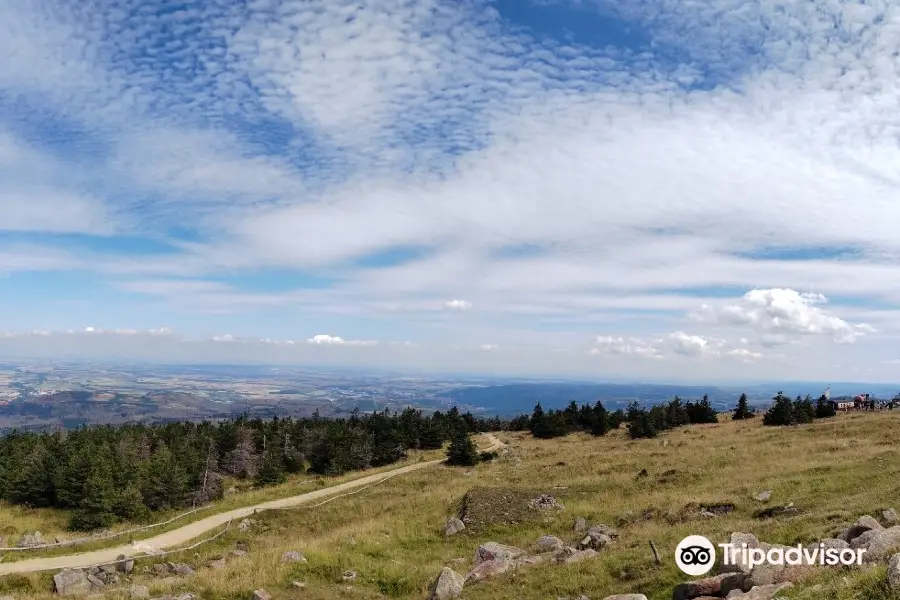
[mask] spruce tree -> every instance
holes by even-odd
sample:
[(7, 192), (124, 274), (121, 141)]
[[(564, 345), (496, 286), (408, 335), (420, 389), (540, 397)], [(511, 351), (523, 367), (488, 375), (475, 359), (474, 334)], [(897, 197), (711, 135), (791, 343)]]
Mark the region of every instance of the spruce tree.
[(281, 454), (281, 448), (274, 446), (270, 446), (262, 457), (255, 479), (255, 484), (260, 487), (279, 484), (285, 482), (287, 478), (284, 472), (284, 465)]
[(828, 418), (836, 416), (836, 410), (833, 404), (828, 400), (824, 394), (819, 397), (816, 403), (815, 416), (817, 418)]
[(794, 405), (790, 398), (779, 391), (777, 395), (773, 398), (773, 404), (763, 416), (763, 424), (769, 426), (781, 426), (790, 425), (795, 423), (795, 418)]
[(479, 461), (479, 455), (476, 447), (469, 436), (468, 432), (465, 427), (457, 426), (453, 432), (450, 445), (447, 452), (447, 464), (454, 466), (475, 466)]
[(738, 403), (734, 411), (732, 418), (734, 420), (740, 420), (752, 418), (754, 414), (748, 403), (748, 399), (746, 393), (742, 393), (738, 401)]
[(592, 411), (593, 415), (593, 419), (591, 425), (590, 433), (595, 436), (603, 436), (609, 431), (610, 426), (607, 412), (601, 401), (597, 401)]

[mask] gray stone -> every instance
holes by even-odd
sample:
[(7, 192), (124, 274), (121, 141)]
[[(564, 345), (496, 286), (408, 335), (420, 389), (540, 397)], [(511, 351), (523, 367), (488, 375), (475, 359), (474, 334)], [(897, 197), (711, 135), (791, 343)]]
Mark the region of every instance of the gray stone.
[(611, 537), (604, 533), (601, 533), (595, 530), (591, 529), (583, 539), (582, 539), (577, 546), (578, 550), (582, 550), (590, 548), (595, 550), (599, 550), (603, 548), (612, 541)]
[(498, 560), (510, 561), (526, 554), (524, 550), (518, 548), (497, 543), (498, 542), (486, 542), (477, 548), (474, 555), (474, 563), (476, 566), (483, 562)]
[(92, 585), (88, 579), (88, 575), (84, 571), (65, 569), (53, 576), (54, 588), (56, 593), (62, 596), (85, 595), (91, 592)]
[[(753, 534), (738, 532), (732, 532), (728, 543), (732, 546), (737, 553), (739, 559), (742, 555), (739, 551), (746, 545), (747, 548), (761, 548), (760, 542)], [(749, 573), (752, 569), (747, 561), (738, 560), (737, 564), (722, 565), (722, 572), (736, 572)]]
[(594, 557), (598, 555), (597, 551), (591, 548), (580, 550), (572, 548), (565, 548), (553, 554), (553, 561), (559, 564), (569, 564), (579, 562), (586, 559)]
[(301, 590), (306, 588), (306, 584), (304, 582), (296, 581), (292, 581), (291, 586), (292, 587), (296, 589), (301, 589)]
[(89, 573), (86, 576), (86, 577), (90, 583), (92, 591), (97, 590), (102, 590), (105, 586), (105, 582), (97, 576)]
[(252, 595), (251, 600), (271, 600), (272, 598), (270, 593), (263, 589), (256, 589)]
[(465, 581), (464, 577), (448, 567), (444, 567), (432, 585), (430, 591), (429, 600), (451, 600), (457, 598), (461, 595)]
[(746, 573), (724, 573), (698, 580), (683, 583), (676, 586), (673, 591), (672, 600), (686, 600), (701, 597), (711, 597), (724, 596), (732, 590), (743, 590), (745, 586)]
[(207, 565), (208, 569), (219, 570), (224, 568), (228, 565), (226, 559), (223, 557), (221, 558), (213, 559), (208, 562)]
[(587, 534), (602, 534), (614, 539), (618, 537), (618, 535), (615, 529), (611, 527), (604, 524), (599, 524), (591, 526), (587, 531)]
[(347, 582), (351, 582), (357, 580), (357, 572), (351, 570), (347, 570), (342, 575), (342, 581)]
[(115, 574), (117, 570), (115, 564), (106, 564), (99, 567), (100, 572), (104, 573), (108, 575)]
[(17, 547), (34, 547), (43, 545), (45, 542), (40, 531), (36, 531), (31, 534), (25, 534), (19, 539), (17, 543)]
[(482, 561), (473, 567), (467, 574), (465, 578), (465, 583), (472, 583), (484, 580), (501, 574), (506, 572), (515, 566), (514, 560), (498, 558), (498, 559)]
[(445, 536), (451, 536), (463, 531), (466, 527), (462, 520), (456, 517), (452, 517), (448, 519), (445, 528)]
[(885, 560), (891, 555), (893, 550), (900, 549), (900, 526), (893, 526), (876, 533), (869, 541), (866, 547), (867, 551), (863, 556), (864, 562), (879, 562)]
[(737, 599), (740, 600), (774, 600), (777, 596), (778, 592), (791, 588), (792, 584), (788, 582), (784, 583), (760, 586), (755, 587), (746, 592), (735, 590), (730, 593), (725, 597), (731, 600)]
[(538, 549), (542, 551), (555, 551), (563, 548), (564, 544), (562, 540), (555, 536), (549, 535), (544, 535), (539, 538), (535, 544)]
[(888, 582), (891, 588), (895, 589), (900, 588), (900, 554), (893, 554), (888, 561), (887, 574)]
[(186, 576), (195, 574), (195, 571), (189, 566), (185, 564), (181, 563), (168, 563), (167, 566), (170, 572), (179, 575)]
[(849, 543), (850, 549), (867, 548), (870, 541), (880, 532), (873, 530), (867, 530), (852, 538)]
[(639, 594), (636, 593), (632, 594), (617, 594), (605, 597), (603, 600), (647, 600), (647, 597), (643, 594)]
[(577, 517), (574, 522), (573, 527), (573, 531), (576, 533), (581, 533), (587, 530), (587, 523), (585, 519), (581, 517)]
[(245, 550), (241, 549), (236, 549), (231, 552), (232, 556), (238, 557), (242, 557), (247, 555), (249, 553)]
[(820, 542), (809, 544), (806, 548), (811, 552), (815, 549), (825, 549), (823, 550), (833, 549), (840, 550), (849, 548), (849, 544), (847, 541), (835, 538), (825, 538)]
[(150, 596), (148, 587), (144, 585), (133, 584), (128, 588), (127, 593), (130, 598), (134, 600), (149, 600)]
[(896, 525), (900, 524), (900, 514), (897, 514), (897, 511), (892, 508), (885, 508), (881, 513), (881, 520), (887, 525)]
[(307, 560), (300, 552), (296, 551), (289, 551), (282, 554), (281, 561), (282, 563), (295, 562), (307, 562)]
[(134, 567), (134, 560), (127, 557), (123, 554), (120, 554), (117, 558), (116, 567), (118, 571), (123, 573), (127, 575), (133, 571)]
[(765, 491), (761, 492), (754, 496), (754, 499), (761, 502), (766, 502), (770, 500), (772, 493), (770, 489)]

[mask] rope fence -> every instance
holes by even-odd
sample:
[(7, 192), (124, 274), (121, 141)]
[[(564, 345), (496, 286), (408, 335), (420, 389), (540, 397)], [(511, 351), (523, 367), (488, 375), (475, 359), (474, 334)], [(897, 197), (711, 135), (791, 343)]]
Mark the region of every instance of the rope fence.
[(177, 515), (165, 521), (146, 525), (126, 530), (95, 536), (74, 539), (51, 543), (37, 545), (18, 547), (0, 547), (0, 552), (8, 552), (25, 551), (49, 548), (70, 546), (116, 538), (143, 531), (171, 523), (197, 512), (211, 508), (215, 505), (210, 504), (205, 506), (196, 508)]

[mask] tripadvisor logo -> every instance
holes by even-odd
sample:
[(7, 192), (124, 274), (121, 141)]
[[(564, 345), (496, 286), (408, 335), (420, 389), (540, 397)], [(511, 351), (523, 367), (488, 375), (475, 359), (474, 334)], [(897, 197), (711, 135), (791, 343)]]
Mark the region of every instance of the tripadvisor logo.
[[(742, 565), (751, 569), (759, 565), (768, 564), (781, 566), (808, 565), (846, 566), (862, 564), (866, 548), (852, 549), (827, 548), (822, 542), (816, 546), (804, 548), (800, 543), (795, 547), (775, 547), (768, 549), (749, 547), (745, 542), (739, 547), (729, 543), (717, 545), (722, 549), (723, 566)], [(685, 537), (677, 546), (675, 556), (677, 566), (685, 573), (692, 576), (702, 575), (710, 571), (715, 563), (716, 555), (715, 547), (707, 538), (697, 535)]]

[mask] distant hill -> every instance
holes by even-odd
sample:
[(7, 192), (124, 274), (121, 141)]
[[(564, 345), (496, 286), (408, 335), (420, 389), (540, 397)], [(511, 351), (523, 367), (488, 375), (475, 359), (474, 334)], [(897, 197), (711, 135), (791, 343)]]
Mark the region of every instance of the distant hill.
[(711, 402), (717, 410), (728, 410), (735, 405), (741, 391), (737, 388), (688, 386), (684, 385), (645, 384), (567, 383), (521, 383), (458, 388), (439, 394), (446, 401), (488, 413), (506, 416), (531, 412), (535, 404), (540, 402), (544, 408), (563, 408), (573, 400), (581, 404), (595, 402), (600, 399), (607, 409), (625, 408), (633, 400), (645, 405), (652, 405), (668, 401), (677, 395), (686, 400), (696, 400), (708, 395)]

